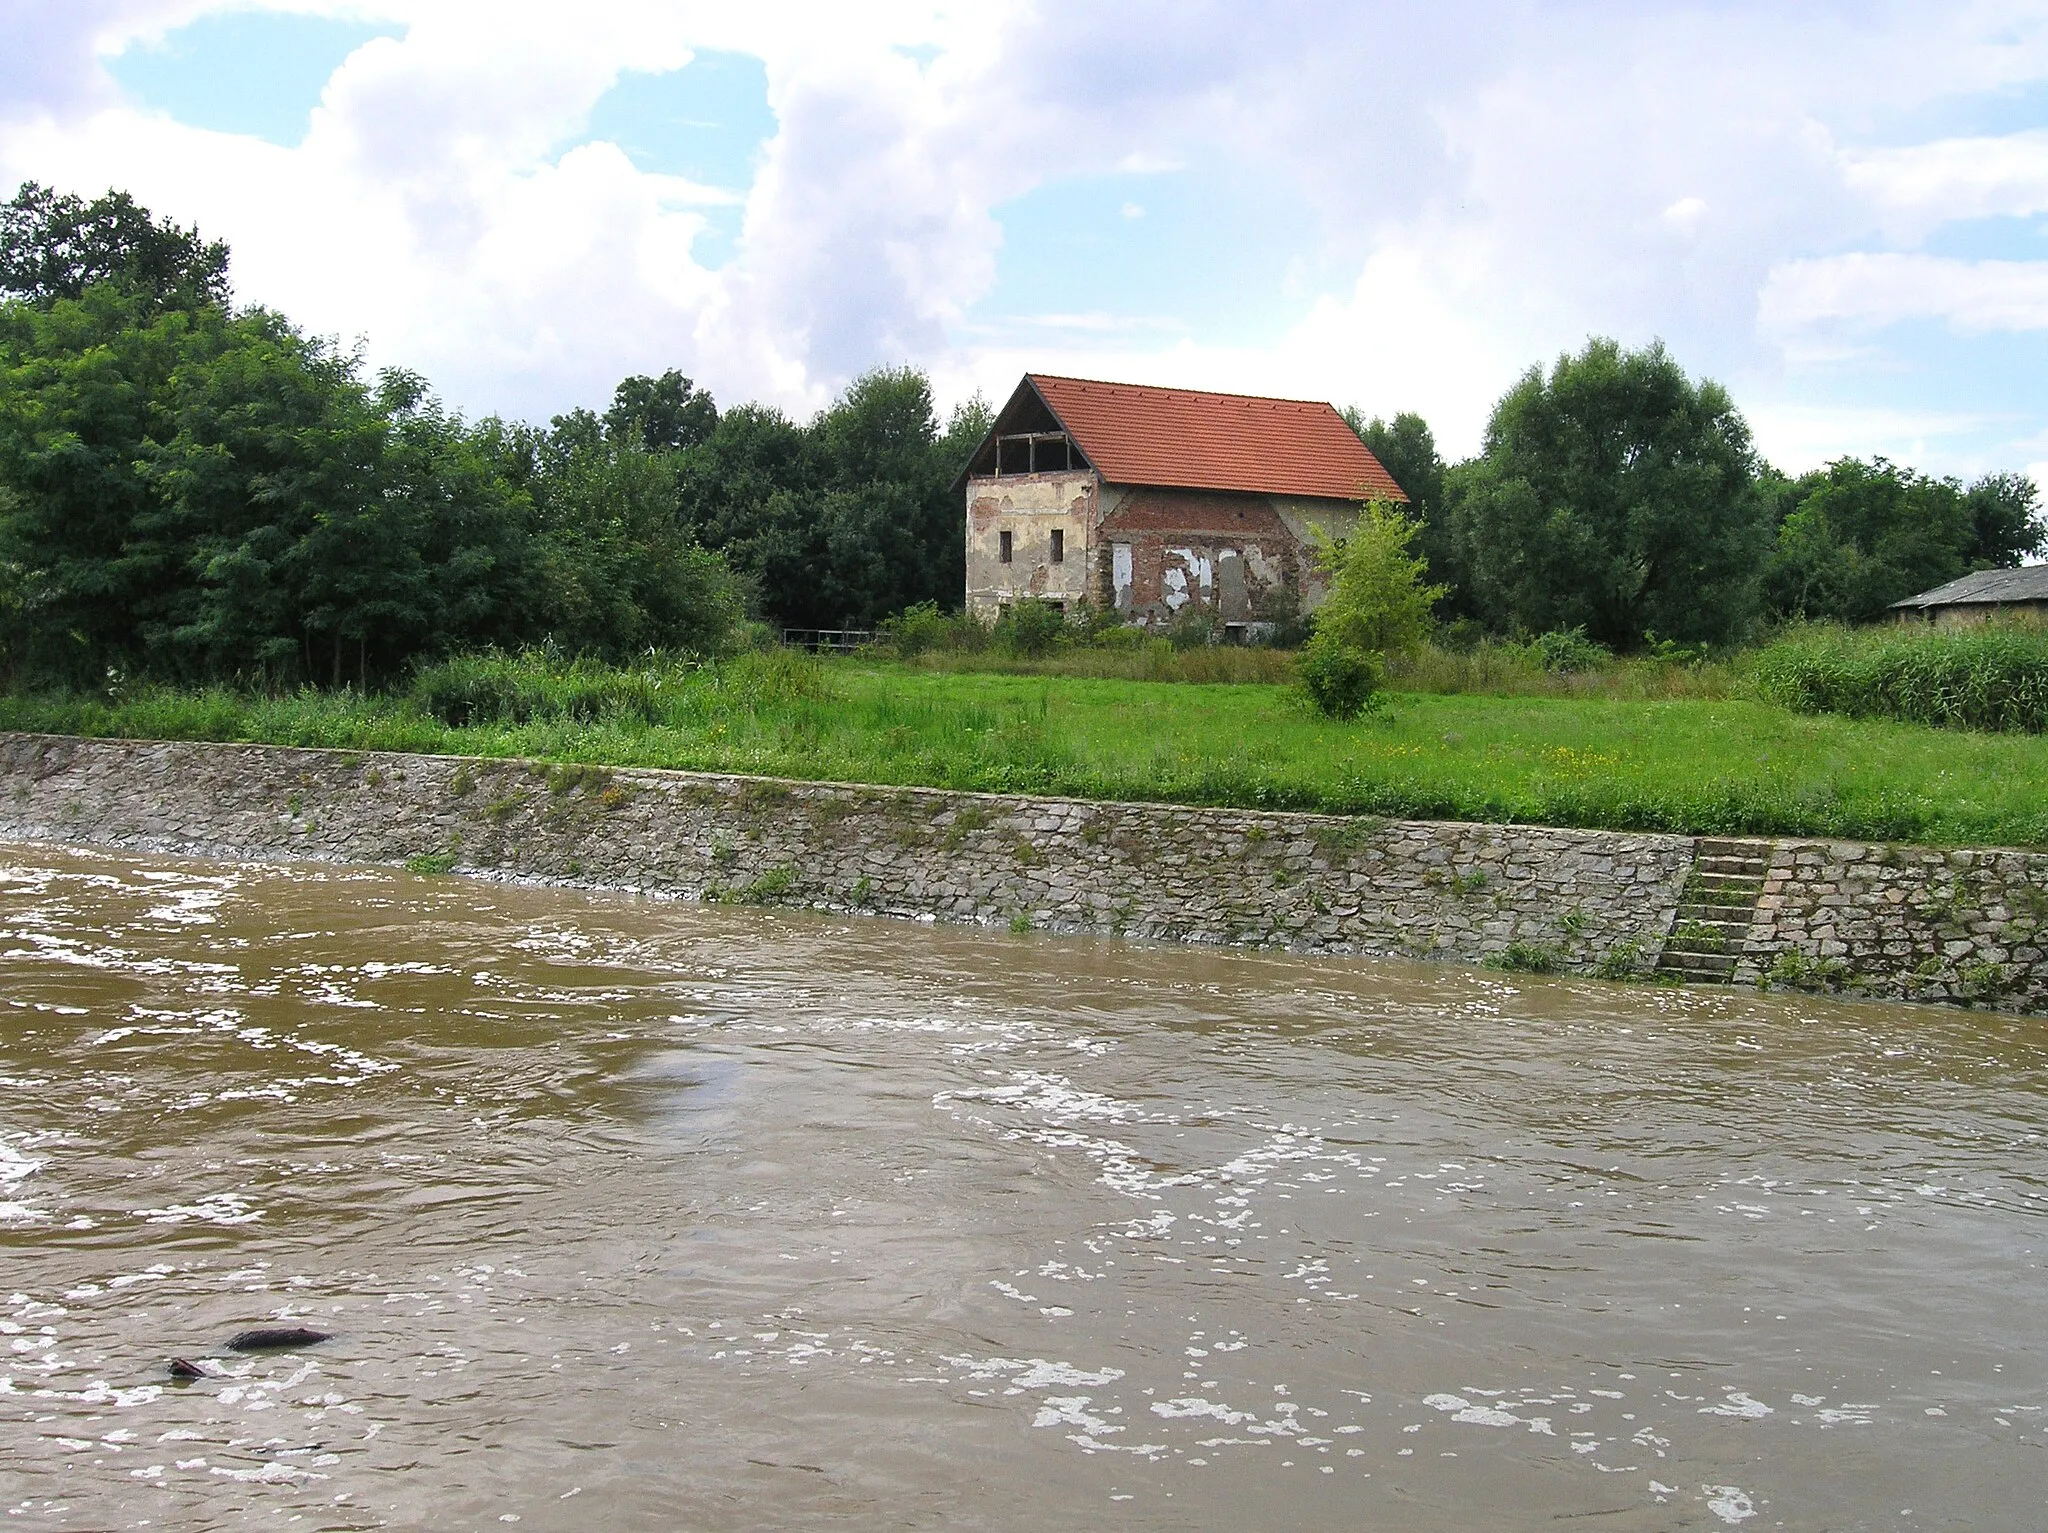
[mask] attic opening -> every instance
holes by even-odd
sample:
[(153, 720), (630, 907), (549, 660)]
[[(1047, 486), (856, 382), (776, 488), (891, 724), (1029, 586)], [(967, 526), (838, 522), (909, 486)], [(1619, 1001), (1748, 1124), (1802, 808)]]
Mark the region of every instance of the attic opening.
[(1065, 423), (1054, 413), (1027, 378), (998, 413), (990, 431), (977, 448), (962, 474), (962, 480), (972, 477), (999, 477), (1087, 470), (1093, 466), (1068, 431)]
[(996, 450), (993, 471), (996, 476), (1065, 471), (1084, 466), (1079, 454), (1064, 431), (999, 434), (995, 439)]

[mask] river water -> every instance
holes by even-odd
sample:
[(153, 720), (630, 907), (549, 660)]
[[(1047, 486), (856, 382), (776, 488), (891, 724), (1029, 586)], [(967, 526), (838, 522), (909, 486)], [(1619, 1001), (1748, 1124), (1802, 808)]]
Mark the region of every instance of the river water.
[[(2043, 1023), (1936, 1010), (1519, 978), (1409, 964), (1216, 953), (696, 906), (366, 871), (224, 865), (0, 847), (0, 1511), (8, 1528), (1051, 1528), (1408, 1529), (2027, 1528), (2048, 1525), (2048, 1056)], [(222, 1350), (236, 1329), (284, 1319), (335, 1333), (315, 1349), (249, 1356)], [(175, 1383), (172, 1356), (207, 1372)]]

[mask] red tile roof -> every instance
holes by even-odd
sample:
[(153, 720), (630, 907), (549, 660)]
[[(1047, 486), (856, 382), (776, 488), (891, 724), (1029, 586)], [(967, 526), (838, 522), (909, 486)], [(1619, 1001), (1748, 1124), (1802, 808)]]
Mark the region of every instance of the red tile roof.
[(1112, 483), (1403, 502), (1408, 497), (1329, 403), (1223, 394), (1029, 374), (1028, 379), (1105, 481)]

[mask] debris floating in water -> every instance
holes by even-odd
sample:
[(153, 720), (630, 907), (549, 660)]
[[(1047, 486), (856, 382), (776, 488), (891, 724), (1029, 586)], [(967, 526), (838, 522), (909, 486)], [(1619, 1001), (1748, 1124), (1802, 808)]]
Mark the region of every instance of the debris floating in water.
[(274, 1327), (245, 1330), (232, 1337), (227, 1343), (228, 1351), (249, 1352), (286, 1349), (314, 1345), (331, 1339), (331, 1334), (305, 1327)]

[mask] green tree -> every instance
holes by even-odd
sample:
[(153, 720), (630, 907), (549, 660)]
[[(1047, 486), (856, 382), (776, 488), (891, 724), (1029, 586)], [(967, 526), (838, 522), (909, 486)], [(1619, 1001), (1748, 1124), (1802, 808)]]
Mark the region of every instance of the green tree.
[(615, 439), (635, 438), (648, 452), (677, 451), (698, 445), (714, 433), (719, 418), (713, 397), (673, 368), (656, 378), (642, 375), (628, 377), (616, 387), (613, 404), (605, 416), (606, 432)]
[(1418, 519), (1384, 502), (1369, 502), (1349, 538), (1334, 541), (1321, 526), (1312, 526), (1317, 561), (1328, 577), (1328, 587), (1313, 616), (1313, 632), (1294, 664), (1299, 685), (1313, 706), (1328, 717), (1348, 720), (1378, 707), (1387, 657), (1414, 649), (1430, 632), (1432, 605), (1444, 595), (1444, 586), (1425, 584), (1427, 562), (1410, 549), (1422, 528)]
[(2048, 525), (2044, 525), (2038, 488), (2029, 476), (2015, 472), (1986, 474), (1969, 487), (1964, 498), (1972, 523), (1972, 539), (1964, 555), (1971, 568), (2009, 568), (2019, 566), (2027, 556), (2040, 554), (2048, 544)]
[(222, 242), (204, 242), (195, 229), (183, 229), (168, 220), (156, 220), (127, 193), (113, 190), (89, 203), (73, 195), (62, 195), (30, 181), (0, 211), (0, 294), (46, 307), (61, 299), (77, 300), (95, 284), (109, 283), (159, 309), (228, 305), (228, 249)]
[(1415, 545), (1430, 569), (1447, 586), (1443, 603), (1448, 616), (1472, 616), (1466, 592), (1466, 561), (1445, 508), (1446, 466), (1438, 450), (1431, 428), (1420, 414), (1402, 411), (1389, 420), (1376, 417), (1368, 421), (1354, 406), (1342, 413), (1355, 432), (1408, 497), (1409, 511), (1421, 523)]
[(749, 405), (726, 412), (707, 440), (684, 454), (679, 491), (684, 514), (706, 546), (720, 550), (753, 585), (758, 609), (775, 623), (796, 627), (868, 626), (926, 600), (957, 607), (964, 587), (964, 524), (951, 480), (988, 425), (985, 401), (969, 400), (941, 433), (927, 377), (913, 369), (877, 369), (855, 380), (833, 405), (802, 427), (773, 409)]
[(1422, 528), (1419, 520), (1388, 502), (1368, 502), (1349, 538), (1334, 540), (1319, 526), (1312, 527), (1318, 563), (1328, 576), (1327, 592), (1313, 614), (1314, 630), (1351, 648), (1381, 655), (1398, 655), (1413, 650), (1430, 633), (1432, 607), (1446, 593), (1443, 585), (1424, 584), (1430, 567), (1412, 548)]
[(677, 454), (647, 451), (637, 430), (613, 436), (597, 416), (581, 409), (556, 418), (548, 432), (530, 432), (523, 448), (531, 464), (525, 486), (535, 505), (535, 606), (529, 618), (529, 638), (549, 637), (566, 650), (620, 660), (650, 648), (716, 653), (728, 645), (742, 612), (741, 588), (722, 558), (703, 547), (678, 512), (680, 462)]
[(513, 429), (493, 418), (472, 426), (437, 402), (417, 375), (389, 369), (379, 377), (376, 406), (389, 423), (382, 454), (382, 496), (402, 506), (424, 571), (426, 630), (420, 641), (421, 652), (431, 654), (486, 647), (515, 648), (536, 636), (530, 622), (542, 605), (535, 508), (520, 475), (531, 467)]
[(1867, 462), (1847, 457), (1792, 481), (1779, 476), (1769, 487), (1777, 510), (1777, 540), (1763, 578), (1766, 609), (1774, 617), (1871, 621), (1892, 603), (1955, 578), (1972, 569), (2011, 567), (2042, 547), (2043, 534), (2036, 488), (2024, 474), (1989, 474), (1966, 490), (1957, 480), (1926, 475), (1879, 458)]
[(1972, 538), (1971, 518), (1956, 485), (1900, 468), (1881, 458), (1866, 462), (1845, 457), (1780, 489), (1778, 496), (1782, 519), (1764, 578), (1765, 606), (1772, 616), (1865, 621), (1879, 616), (1892, 601), (1952, 579), (1966, 568), (1962, 551)]
[(317, 677), (361, 682), (395, 664), (416, 644), (424, 627), (425, 580), (406, 504), (381, 493), (386, 421), (357, 377), (357, 362), (299, 334), (279, 316), (258, 310), (226, 322), (219, 350), (181, 364), (158, 392), (152, 416), (161, 441), (144, 447), (141, 472), (157, 503), (136, 521), (131, 534), (160, 545), (177, 574), (166, 583), (163, 607), (138, 625), (152, 668), (186, 676)]
[(141, 625), (166, 620), (186, 576), (181, 551), (152, 520), (161, 508), (142, 461), (163, 434), (157, 403), (178, 368), (204, 362), (231, 343), (228, 319), (219, 309), (153, 312), (143, 299), (105, 283), (44, 307), (23, 302), (0, 305), (0, 481), (10, 493), (0, 524), (0, 561), (8, 570), (12, 592), (4, 640), (9, 666), (18, 675), (73, 682), (94, 681), (110, 667), (126, 672), (146, 667)]
[(1691, 643), (1739, 637), (1756, 615), (1758, 575), (1770, 541), (1767, 514), (1748, 428), (1719, 384), (1690, 381), (1660, 345), (1628, 352), (1609, 339), (1593, 339), (1579, 355), (1560, 357), (1547, 378), (1534, 368), (1495, 406), (1479, 457), (1452, 470), (1445, 489), (1458, 540), (1470, 559), (1470, 595), (1482, 619), (1497, 630), (1553, 631), (1583, 626), (1591, 637), (1616, 648), (1638, 648), (1648, 633)]

